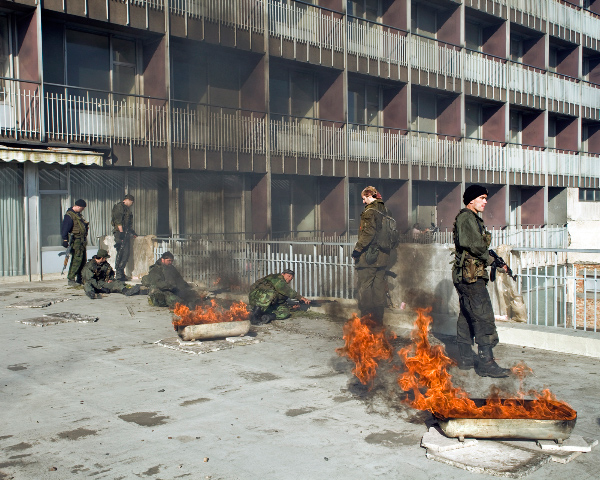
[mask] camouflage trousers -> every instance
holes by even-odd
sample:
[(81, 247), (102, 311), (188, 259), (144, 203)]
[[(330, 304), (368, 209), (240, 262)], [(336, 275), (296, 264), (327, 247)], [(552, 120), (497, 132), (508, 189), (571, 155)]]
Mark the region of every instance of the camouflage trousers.
[(87, 261), (86, 243), (84, 239), (76, 238), (73, 242), (71, 253), (71, 260), (67, 277), (68, 280), (77, 281), (81, 282), (81, 272)]
[(486, 281), (481, 278), (474, 283), (454, 283), (455, 287), (459, 296), (460, 308), (457, 324), (457, 343), (472, 345), (474, 339), (478, 346), (488, 346), (493, 347), (497, 345), (499, 340), (496, 328), (492, 304), (486, 285)]
[(388, 287), (386, 282), (385, 275), (386, 267), (364, 267), (356, 268), (358, 285), (357, 286), (358, 307), (362, 316), (369, 314), (373, 316), (375, 321), (383, 323), (383, 311), (387, 303), (386, 291)]
[(98, 280), (92, 279), (84, 284), (84, 291), (87, 293), (123, 293), (124, 290), (131, 287), (125, 283), (121, 281), (113, 281), (109, 282)]
[(269, 314), (274, 313), (276, 319), (281, 320), (285, 319), (291, 316), (291, 312), (287, 302), (287, 298), (283, 297), (274, 290), (268, 289), (255, 289), (249, 293), (249, 303), (251, 307), (259, 306), (262, 310), (263, 314)]
[(191, 309), (195, 308), (198, 303), (201, 299), (195, 292), (185, 292), (182, 294), (178, 295), (170, 291), (165, 290), (165, 291), (155, 288), (150, 291), (148, 298), (148, 302), (151, 306), (162, 307), (168, 307), (169, 309), (173, 309), (177, 303), (188, 306)]

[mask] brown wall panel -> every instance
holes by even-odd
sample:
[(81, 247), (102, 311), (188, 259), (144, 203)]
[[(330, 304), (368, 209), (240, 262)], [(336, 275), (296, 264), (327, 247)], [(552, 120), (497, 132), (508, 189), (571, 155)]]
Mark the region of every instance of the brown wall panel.
[(89, 18), (102, 21), (107, 21), (107, 2), (104, 0), (88, 0), (88, 14)]
[(238, 160), (236, 152), (223, 152), (222, 158), (223, 166), (223, 171), (234, 172), (238, 170), (237, 166)]
[(172, 14), (170, 18), (170, 29), (172, 35), (177, 37), (186, 38), (186, 33), (185, 18), (180, 15), (176, 15)]
[(126, 167), (131, 165), (131, 159), (130, 157), (131, 153), (129, 145), (118, 144), (114, 144), (112, 148), (111, 157), (112, 155), (112, 165), (118, 167)]
[(382, 23), (403, 30), (408, 30), (407, 11), (406, 0), (383, 0), (382, 4), (382, 9), (383, 13), (382, 18)]
[(85, 0), (66, 0), (66, 13), (72, 15), (81, 16), (85, 16)]
[(340, 12), (343, 10), (343, 4), (346, 0), (321, 0), (318, 2), (319, 6), (332, 10), (334, 10)]
[(206, 161), (205, 154), (206, 154), (205, 150), (191, 150), (190, 155), (190, 168), (194, 170), (206, 170)]
[(409, 226), (408, 209), (408, 182), (404, 181), (389, 181), (384, 184), (385, 193), (385, 198), (383, 198), (385, 204), (391, 212), (393, 217), (396, 221), (398, 230), (401, 232), (405, 231)]
[(265, 84), (265, 58), (263, 57), (251, 68), (245, 80), (242, 78), (243, 83), (241, 87), (241, 108), (259, 112), (266, 111)]
[(188, 18), (188, 29), (187, 33), (189, 39), (196, 40), (200, 41), (204, 39), (204, 31), (202, 22), (198, 19)]
[(507, 23), (505, 22), (498, 25), (492, 25), (485, 28), (482, 33), (483, 35), (483, 40), (482, 51), (498, 57), (507, 57), (506, 46)]
[(578, 151), (578, 122), (576, 118), (557, 121), (556, 144), (556, 148), (565, 150)]
[(505, 142), (505, 113), (506, 105), (503, 105), (497, 106), (490, 106), (488, 107), (484, 106), (482, 110), (483, 122), (482, 135), (484, 139), (491, 140), (498, 142)]
[(545, 42), (544, 37), (535, 38), (523, 41), (523, 63), (537, 67), (543, 69), (545, 68)]
[(151, 154), (151, 163), (152, 167), (161, 168), (167, 168), (168, 164), (167, 159), (167, 149), (163, 147), (152, 147)]
[(17, 20), (17, 47), (19, 66), (19, 78), (26, 80), (39, 81), (38, 57), (37, 40), (37, 12), (33, 12), (32, 14), (22, 17)]
[(50, 10), (54, 11), (63, 12), (63, 0), (44, 0), (43, 9), (46, 10)]
[(437, 39), (443, 42), (447, 42), (456, 45), (460, 45), (460, 8), (456, 7), (451, 11), (445, 11), (439, 15), (440, 26), (437, 33)]
[(600, 124), (589, 124), (588, 127), (588, 151), (591, 153), (600, 153)]
[(557, 72), (566, 75), (573, 77), (578, 77), (579, 51), (581, 47), (577, 47), (570, 50), (562, 50), (559, 54), (557, 69)]
[(543, 188), (522, 188), (521, 193), (521, 225), (542, 225), (544, 222), (544, 193)]
[(461, 188), (461, 184), (442, 183), (437, 185), (436, 191), (437, 197), (437, 225), (441, 230), (452, 229), (456, 215), (464, 206), (462, 201)]
[(145, 44), (143, 50), (144, 76), (144, 95), (161, 98), (166, 98), (165, 57), (165, 39), (161, 38), (160, 40)]
[(324, 231), (324, 235), (332, 235), (334, 232), (339, 234), (345, 232), (346, 228), (346, 222), (344, 180), (339, 178), (321, 178), (319, 181), (319, 202), (320, 224), (319, 228)]
[[(115, 24), (122, 25), (127, 25), (127, 5), (124, 3), (111, 1), (108, 2), (109, 10), (110, 22)], [(146, 28), (146, 18), (145, 9), (143, 9), (143, 25), (139, 28)], [(137, 11), (142, 9), (136, 8)]]
[[(134, 5), (130, 3), (130, 26), (134, 28), (141, 29), (147, 29), (146, 9), (140, 6)], [(113, 2), (109, 2), (111, 14), (112, 19), (114, 4), (118, 5), (117, 2)]]
[(269, 231), (268, 219), (267, 215), (269, 208), (267, 198), (267, 191), (269, 186), (267, 180), (267, 176), (263, 175), (256, 180), (251, 192), (251, 231), (263, 233)]
[(207, 151), (206, 154), (206, 166), (207, 170), (220, 171), (222, 162), (221, 156), (221, 152)]
[(408, 88), (406, 84), (399, 89), (388, 89), (384, 90), (383, 97), (384, 126), (387, 127), (399, 129), (407, 129), (407, 118), (408, 100), (407, 96)]
[(173, 148), (173, 168), (178, 169), (189, 169), (189, 165), (188, 152), (187, 148), (185, 149), (177, 148)]
[(343, 76), (341, 72), (333, 75), (323, 75), (319, 77), (319, 91), (321, 94), (319, 101), (319, 114), (320, 118), (341, 122), (344, 120), (343, 95)]
[(506, 202), (507, 188), (504, 186), (500, 187), (489, 185), (491, 186), (487, 186), (489, 194), (488, 195), (488, 202), (483, 213), (483, 218), (485, 223), (488, 228), (505, 226), (507, 224), (506, 217)]
[(445, 135), (460, 136), (461, 132), (460, 117), (460, 97), (457, 96), (453, 98), (441, 98), (438, 102), (438, 134)]
[(132, 164), (135, 167), (150, 167), (150, 152), (148, 146), (133, 146), (131, 150), (133, 155)]
[(545, 120), (543, 112), (540, 112), (536, 114), (523, 115), (522, 126), (522, 143), (524, 144), (542, 147), (544, 146), (544, 134)]
[(165, 17), (163, 12), (156, 10), (152, 9), (148, 9), (148, 30), (159, 33), (165, 33)]

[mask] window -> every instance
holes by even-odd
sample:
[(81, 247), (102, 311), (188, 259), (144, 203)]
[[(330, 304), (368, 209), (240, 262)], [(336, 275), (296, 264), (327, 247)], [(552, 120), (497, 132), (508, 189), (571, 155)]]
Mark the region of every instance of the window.
[(510, 59), (515, 62), (522, 62), (523, 54), (523, 41), (522, 37), (515, 35), (511, 34), (510, 39)]
[(558, 48), (556, 47), (550, 46), (549, 49), (549, 57), (548, 70), (551, 72), (557, 72), (558, 62)]
[(509, 142), (511, 143), (522, 144), (522, 134), (521, 136), (522, 128), (522, 113), (515, 111), (510, 112), (509, 125)]
[(436, 38), (437, 28), (437, 12), (431, 5), (413, 2), (411, 6), (411, 28), (412, 32), (421, 35), (432, 38)]
[(136, 81), (136, 46), (134, 41), (116, 38), (112, 38), (112, 89), (114, 92), (131, 95), (137, 94)]
[(482, 137), (481, 133), (482, 115), (482, 108), (480, 104), (473, 103), (467, 102), (465, 105), (465, 134), (466, 138), (476, 139), (480, 139)]
[(413, 130), (432, 133), (436, 133), (437, 105), (436, 95), (420, 92), (413, 95), (411, 105), (411, 125)]
[(80, 31), (70, 30), (66, 30), (66, 56), (67, 60), (66, 81), (68, 85), (85, 88), (102, 90), (106, 92), (110, 90), (110, 60), (109, 37), (104, 35), (99, 35)]
[(472, 22), (466, 21), (465, 24), (465, 40), (466, 48), (477, 51), (481, 51), (482, 41), (482, 30), (481, 25)]
[(40, 215), (41, 231), (41, 239), (42, 247), (56, 247), (62, 245), (62, 238), (60, 232), (63, 217), (69, 207), (68, 202), (68, 168), (61, 166), (41, 166), (39, 172)]
[(289, 115), (301, 118), (313, 118), (317, 116), (316, 100), (316, 83), (315, 74), (311, 72), (300, 71), (278, 68), (273, 68), (270, 78), (270, 109), (274, 114), (278, 114), (282, 116)]
[(379, 86), (356, 82), (349, 85), (348, 98), (348, 113), (349, 123), (366, 126), (380, 126), (380, 110), (381, 92)]
[[(10, 45), (8, 20), (6, 16), (0, 16), (0, 76), (5, 77), (12, 77), (12, 57), (10, 53)], [(3, 79), (0, 79), (0, 90), (2, 94), (0, 98), (0, 101), (4, 101), (7, 88), (7, 81)]]
[(556, 148), (557, 121), (558, 120), (554, 117), (549, 116), (548, 119), (548, 148), (552, 148), (552, 149)]
[(579, 188), (579, 202), (600, 202), (600, 189), (595, 189)]
[(347, 11), (349, 16), (360, 18), (367, 20), (374, 21), (378, 21), (380, 13), (380, 0), (347, 0)]

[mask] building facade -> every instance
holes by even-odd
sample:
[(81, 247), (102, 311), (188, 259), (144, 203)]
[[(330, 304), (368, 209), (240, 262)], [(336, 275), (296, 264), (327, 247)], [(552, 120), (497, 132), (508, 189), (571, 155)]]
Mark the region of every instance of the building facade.
[(284, 234), (311, 235), (317, 231), (330, 236), (356, 233), (362, 207), (359, 195), (365, 185), (375, 185), (405, 230), (415, 223), (450, 230), (466, 184), (484, 183), (490, 191), (485, 223), (497, 227), (566, 224), (574, 204), (580, 220), (600, 198), (600, 1), (516, 0), (314, 0), (44, 0), (0, 1), (0, 100), (1, 275), (38, 275), (44, 271), (44, 257), (60, 251), (60, 222), (66, 208), (79, 197), (88, 201), (85, 217), (91, 221), (90, 245), (110, 231), (110, 208), (128, 192), (136, 197), (134, 209), (137, 233), (154, 235), (237, 234), (274, 237)]

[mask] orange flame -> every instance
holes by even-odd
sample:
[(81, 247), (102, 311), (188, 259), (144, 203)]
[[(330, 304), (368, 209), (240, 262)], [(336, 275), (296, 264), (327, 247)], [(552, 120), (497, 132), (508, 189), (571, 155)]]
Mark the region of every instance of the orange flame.
[[(397, 381), (404, 391), (412, 391), (415, 400), (407, 400), (412, 407), (422, 410), (427, 410), (440, 417), (447, 418), (509, 418), (554, 419), (571, 420), (576, 417), (576, 412), (565, 402), (560, 401), (546, 388), (540, 393), (533, 390), (526, 393), (535, 399), (528, 401), (524, 400), (525, 392), (519, 392), (519, 399), (501, 399), (499, 389), (494, 388), (483, 406), (477, 406), (464, 390), (454, 387), (447, 369), (453, 362), (445, 353), (443, 346), (431, 346), (428, 340), (428, 327), (432, 320), (428, 314), (432, 308), (417, 310), (418, 316), (411, 337), (414, 343), (409, 347), (401, 349), (398, 353), (405, 363), (406, 371)], [(521, 380), (531, 369), (522, 365), (517, 367)]]
[(174, 317), (172, 321), (175, 331), (179, 326), (197, 325), (215, 323), (238, 321), (242, 321), (247, 319), (249, 314), (246, 308), (246, 304), (242, 302), (233, 303), (228, 310), (219, 307), (214, 299), (211, 299), (211, 306), (206, 306), (198, 305), (192, 312), (187, 306), (180, 304), (176, 304), (174, 311)]
[(393, 352), (392, 347), (384, 331), (373, 331), (374, 323), (368, 316), (360, 318), (354, 313), (352, 317), (343, 327), (343, 338), (345, 342), (344, 347), (335, 350), (341, 356), (346, 356), (355, 363), (355, 368), (351, 371), (359, 380), (364, 385), (371, 384), (376, 374), (378, 364), (380, 360), (391, 360)]

